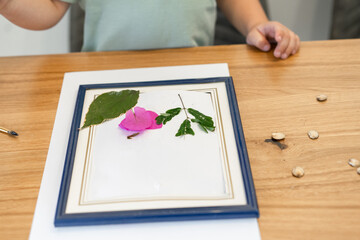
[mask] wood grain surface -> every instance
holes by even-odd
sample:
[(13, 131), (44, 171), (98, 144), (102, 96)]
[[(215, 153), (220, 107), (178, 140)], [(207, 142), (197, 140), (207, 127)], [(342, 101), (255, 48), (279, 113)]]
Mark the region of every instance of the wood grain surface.
[[(63, 78), (65, 72), (80, 71), (214, 63), (228, 63), (235, 85), (260, 211), (259, 223), (262, 239), (342, 239), (351, 240), (360, 239), (360, 175), (347, 163), (349, 158), (356, 158), (360, 160), (360, 39), (332, 41), (303, 42), (299, 53), (285, 61), (275, 59), (271, 53), (263, 53), (244, 45), (240, 45), (145, 51), (81, 53), (54, 55), (0, 58), (0, 125), (18, 132), (20, 136), (15, 138), (0, 133), (0, 239), (27, 239), (29, 234), (50, 140)], [(265, 140), (270, 138), (272, 132), (282, 132), (287, 135), (282, 144), (287, 145), (285, 149)], [(291, 175), (291, 169), (296, 166), (302, 166), (305, 171), (305, 176), (297, 179)], [(312, 140), (307, 137), (308, 130), (317, 130), (321, 136), (316, 140)], [(327, 102), (318, 102), (315, 97), (320, 94), (326, 94), (328, 98)]]

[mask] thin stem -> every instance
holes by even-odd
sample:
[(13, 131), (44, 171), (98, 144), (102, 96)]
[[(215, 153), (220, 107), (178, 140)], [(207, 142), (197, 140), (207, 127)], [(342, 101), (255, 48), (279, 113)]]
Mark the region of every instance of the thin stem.
[(140, 134), (138, 131), (137, 133), (135, 133), (131, 135), (127, 136), (127, 139), (131, 139), (136, 136)]
[(186, 118), (189, 119), (188, 115), (187, 114), (186, 109), (184, 105), (183, 101), (179, 93), (178, 95), (181, 101), (184, 111), (186, 115)]

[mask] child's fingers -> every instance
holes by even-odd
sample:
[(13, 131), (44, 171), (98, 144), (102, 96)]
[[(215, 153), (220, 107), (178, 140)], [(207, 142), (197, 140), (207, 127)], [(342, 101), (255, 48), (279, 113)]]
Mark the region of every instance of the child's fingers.
[(274, 28), (273, 27), (274, 31), (273, 35), (275, 36), (272, 36), (277, 43), (278, 43), (283, 40), (283, 39), (285, 35), (286, 34), (284, 28), (283, 30), (283, 26), (279, 23), (275, 23)]
[(280, 24), (279, 24), (276, 22), (270, 22), (268, 23), (262, 24), (257, 27), (258, 31), (264, 36), (270, 40), (276, 42), (277, 42), (277, 39), (280, 40), (283, 33), (282, 29), (280, 28)]
[(271, 46), (270, 45), (266, 38), (256, 29), (253, 29), (247, 36), (246, 40), (247, 44), (254, 46), (263, 51), (269, 51)]
[(281, 58), (283, 54), (284, 54), (290, 43), (290, 38), (289, 34), (285, 32), (283, 35), (278, 35), (276, 36), (276, 40), (280, 39), (280, 41), (277, 41), (277, 45), (274, 51), (274, 56), (278, 58)]
[(261, 24), (251, 30), (247, 36), (247, 43), (260, 49), (264, 51), (269, 51), (271, 42), (278, 43), (274, 51), (274, 56), (277, 58), (285, 59), (291, 55), (296, 53), (299, 49), (300, 45), (300, 40), (298, 36), (286, 27), (280, 23), (276, 22), (266, 22), (268, 23)]
[(298, 53), (298, 51), (300, 47), (300, 39), (298, 35), (296, 34), (295, 33), (296, 42), (296, 46), (294, 50), (293, 49), (292, 54), (295, 54), (297, 51)]
[(281, 56), (282, 59), (285, 59), (291, 55), (294, 50), (296, 50), (297, 46), (297, 42), (296, 37), (294, 33), (290, 31), (289, 36), (290, 34), (289, 40), (290, 38), (289, 43), (286, 49), (282, 55)]

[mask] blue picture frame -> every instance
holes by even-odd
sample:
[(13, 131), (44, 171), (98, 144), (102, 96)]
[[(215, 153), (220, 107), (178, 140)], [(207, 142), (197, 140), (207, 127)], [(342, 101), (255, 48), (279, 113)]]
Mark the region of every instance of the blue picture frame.
[[(108, 84), (103, 84), (81, 85), (79, 89), (70, 132), (63, 173), (55, 216), (54, 224), (57, 227), (108, 224), (149, 222), (156, 221), (169, 221), (192, 220), (215, 219), (246, 218), (259, 218), (259, 213), (253, 180), (240, 116), (233, 81), (231, 77), (218, 77), (216, 78), (194, 79), (168, 80), (162, 81), (134, 82)], [(69, 214), (65, 212), (68, 197), (75, 156), (76, 149), (85, 94), (88, 89), (135, 87), (157, 86), (189, 84), (216, 83), (221, 82), (225, 83), (228, 100), (236, 143), (246, 197), (247, 204), (243, 205), (235, 206), (198, 207), (162, 209), (136, 210), (104, 212), (74, 213)]]

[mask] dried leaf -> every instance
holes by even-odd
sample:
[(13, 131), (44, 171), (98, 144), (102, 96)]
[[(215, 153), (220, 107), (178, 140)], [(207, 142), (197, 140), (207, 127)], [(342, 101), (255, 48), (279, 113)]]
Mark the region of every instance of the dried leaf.
[(184, 120), (175, 136), (180, 136), (188, 134), (191, 135), (195, 135), (195, 134), (192, 128), (191, 127), (191, 122), (187, 119), (185, 120)]
[(155, 119), (157, 124), (161, 124), (161, 123), (165, 125), (168, 121), (169, 121), (175, 116), (179, 114), (181, 110), (181, 108), (173, 108), (175, 109), (170, 109), (166, 111), (167, 112), (161, 114)]
[(190, 108), (187, 109), (189, 113), (195, 117), (195, 119), (191, 119), (192, 122), (195, 122), (199, 124), (200, 128), (204, 130), (207, 134), (208, 131), (214, 131), (215, 129), (214, 123), (211, 117), (207, 116), (200, 112), (194, 109)]
[(105, 93), (100, 95), (92, 102), (86, 115), (85, 122), (81, 129), (91, 126), (99, 124), (107, 120), (112, 119), (118, 117), (136, 105), (139, 97), (139, 91), (131, 90), (123, 90), (118, 92), (114, 91)]

